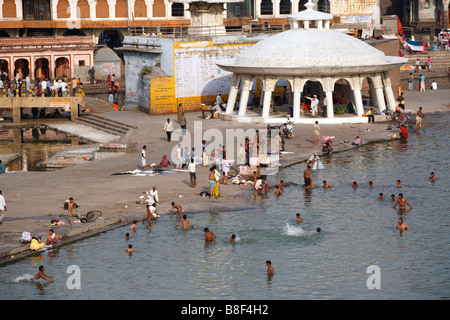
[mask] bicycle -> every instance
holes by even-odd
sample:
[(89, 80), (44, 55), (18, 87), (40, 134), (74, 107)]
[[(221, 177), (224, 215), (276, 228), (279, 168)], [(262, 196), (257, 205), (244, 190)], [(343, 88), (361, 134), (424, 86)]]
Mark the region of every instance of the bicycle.
[(100, 211), (89, 211), (87, 214), (79, 216), (79, 218), (80, 222), (85, 223), (92, 221), (98, 218), (102, 215), (102, 212)]

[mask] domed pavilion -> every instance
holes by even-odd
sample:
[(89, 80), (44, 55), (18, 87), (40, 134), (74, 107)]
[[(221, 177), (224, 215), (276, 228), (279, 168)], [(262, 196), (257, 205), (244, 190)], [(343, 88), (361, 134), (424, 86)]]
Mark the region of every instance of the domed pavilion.
[[(386, 109), (395, 110), (396, 102), (391, 85), (389, 70), (400, 67), (408, 60), (400, 57), (387, 56), (381, 51), (358, 39), (344, 33), (330, 29), (330, 22), (332, 15), (314, 10), (314, 4), (309, 2), (305, 5), (307, 9), (289, 16), (290, 29), (262, 40), (240, 53), (233, 59), (215, 61), (221, 69), (232, 72), (231, 85), (224, 118), (237, 121), (250, 121), (247, 111), (248, 99), (255, 80), (260, 79), (262, 83), (262, 94), (261, 99), (262, 111), (255, 121), (272, 122), (283, 122), (285, 118), (270, 117), (270, 109), (273, 92), (279, 80), (285, 78), (292, 92), (292, 110), (294, 123), (313, 123), (316, 119), (301, 114), (301, 100), (309, 86), (322, 88), (316, 92), (319, 100), (325, 100), (327, 118), (321, 118), (321, 123), (367, 122), (367, 118), (363, 118), (364, 110), (361, 89), (366, 78), (375, 93), (371, 99), (380, 112)], [(333, 91), (337, 82), (345, 82), (349, 88), (349, 95), (355, 106), (355, 115), (335, 115), (333, 100)], [(239, 91), (240, 95), (237, 114), (234, 110)]]

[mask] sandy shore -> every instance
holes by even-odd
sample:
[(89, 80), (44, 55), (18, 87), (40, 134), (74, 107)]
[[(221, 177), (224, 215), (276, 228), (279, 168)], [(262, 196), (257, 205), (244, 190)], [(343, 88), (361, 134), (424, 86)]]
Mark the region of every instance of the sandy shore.
[[(27, 244), (21, 244), (20, 238), (23, 231), (27, 231), (45, 238), (50, 228), (49, 222), (52, 218), (64, 221), (65, 225), (52, 227), (63, 239), (62, 244), (128, 223), (134, 219), (141, 220), (145, 212), (145, 205), (136, 203), (142, 192), (157, 186), (161, 203), (156, 207), (161, 215), (170, 214), (172, 201), (182, 205), (188, 215), (196, 212), (233, 210), (250, 207), (253, 201), (253, 192), (250, 186), (228, 185), (220, 185), (222, 198), (214, 199), (204, 198), (198, 195), (202, 190), (210, 191), (207, 184), (209, 168), (197, 166), (197, 188), (189, 188), (189, 172), (181, 172), (165, 175), (148, 176), (116, 175), (111, 174), (134, 170), (140, 167), (140, 147), (147, 145), (147, 164), (160, 163), (163, 154), (170, 155), (172, 149), (178, 142), (167, 142), (162, 127), (168, 117), (176, 122), (176, 115), (149, 116), (139, 111), (134, 110), (103, 114), (111, 119), (134, 125), (138, 128), (124, 136), (121, 142), (135, 143), (138, 147), (136, 152), (110, 158), (87, 161), (78, 165), (51, 172), (18, 172), (2, 174), (0, 178), (0, 187), (7, 203), (6, 217), (0, 227), (0, 264), (31, 254)], [(364, 144), (389, 140), (395, 132), (386, 130), (386, 123), (321, 125), (321, 135), (334, 136), (334, 153), (354, 148), (351, 143), (354, 137), (360, 136)], [(292, 139), (286, 139), (286, 151), (294, 153), (281, 156), (281, 168), (307, 160), (315, 152), (321, 153), (321, 147), (314, 144), (313, 137), (313, 126), (297, 124), (294, 130), (296, 136)], [(449, 112), (450, 90), (418, 92), (405, 92), (406, 110), (414, 112), (421, 106), (426, 113)], [(69, 226), (67, 212), (62, 209), (63, 202), (72, 196), (80, 207), (78, 212), (82, 214), (92, 210), (100, 210), (104, 219), (88, 223), (75, 223)], [(249, 125), (218, 120), (202, 120), (200, 111), (187, 114), (188, 130), (194, 133), (194, 121), (200, 121), (203, 132), (212, 128), (220, 129), (224, 133), (226, 129), (247, 129)], [(266, 130), (266, 125), (260, 123), (253, 128)], [(423, 129), (432, 124), (425, 116)], [(174, 127), (178, 129), (178, 124), (174, 122)]]

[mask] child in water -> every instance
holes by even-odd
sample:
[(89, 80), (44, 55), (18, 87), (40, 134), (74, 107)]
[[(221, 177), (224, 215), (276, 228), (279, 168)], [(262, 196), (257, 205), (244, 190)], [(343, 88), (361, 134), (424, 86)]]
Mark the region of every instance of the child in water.
[(41, 279), (45, 280), (49, 282), (52, 282), (52, 280), (47, 279), (49, 278), (53, 278), (53, 277), (48, 275), (44, 273), (45, 269), (43, 265), (39, 266), (39, 270), (37, 274), (35, 275), (34, 280), (38, 280)]

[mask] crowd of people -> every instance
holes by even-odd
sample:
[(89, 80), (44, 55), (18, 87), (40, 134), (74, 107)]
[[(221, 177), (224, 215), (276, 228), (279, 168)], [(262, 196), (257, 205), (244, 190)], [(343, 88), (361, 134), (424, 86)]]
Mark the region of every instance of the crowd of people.
[(13, 80), (9, 78), (6, 73), (2, 72), (0, 76), (0, 90), (6, 90), (7, 97), (21, 96), (46, 97), (65, 97), (71, 95), (73, 96), (77, 93), (79, 93), (80, 86), (82, 85), (80, 78), (77, 79), (73, 78), (69, 81), (67, 81), (63, 78), (56, 78), (52, 80), (44, 75), (39, 78), (35, 78), (33, 86), (30, 76), (26, 75), (24, 79), (20, 78), (17, 73)]

